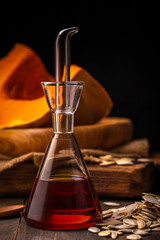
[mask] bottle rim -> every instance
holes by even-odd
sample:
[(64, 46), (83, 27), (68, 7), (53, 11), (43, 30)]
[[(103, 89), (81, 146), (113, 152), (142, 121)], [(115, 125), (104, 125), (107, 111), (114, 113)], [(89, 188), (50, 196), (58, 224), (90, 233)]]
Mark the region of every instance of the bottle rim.
[(55, 81), (53, 82), (42, 82), (40, 83), (44, 86), (48, 86), (63, 85), (84, 85), (84, 82), (82, 81)]

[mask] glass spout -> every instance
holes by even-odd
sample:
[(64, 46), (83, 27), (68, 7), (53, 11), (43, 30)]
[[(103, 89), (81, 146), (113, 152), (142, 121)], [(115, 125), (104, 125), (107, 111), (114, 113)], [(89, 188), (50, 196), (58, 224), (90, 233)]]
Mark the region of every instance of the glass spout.
[(65, 81), (70, 81), (70, 39), (73, 35), (79, 31), (78, 28), (79, 27), (72, 27), (64, 29), (58, 33), (55, 44), (55, 68), (56, 78), (56, 82), (61, 81), (62, 81), (61, 70), (62, 70), (61, 67), (60, 50), (61, 44), (62, 46), (61, 40), (62, 42), (62, 37), (66, 36), (65, 37)]

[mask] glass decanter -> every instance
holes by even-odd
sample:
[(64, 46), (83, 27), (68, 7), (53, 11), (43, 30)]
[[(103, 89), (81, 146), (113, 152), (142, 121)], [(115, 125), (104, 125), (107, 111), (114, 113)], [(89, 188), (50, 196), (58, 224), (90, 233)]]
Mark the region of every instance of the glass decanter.
[[(53, 116), (53, 136), (50, 141), (33, 186), (25, 211), (24, 216), (27, 223), (33, 227), (48, 229), (65, 230), (85, 228), (95, 224), (98, 221), (102, 221), (102, 213), (99, 201), (95, 191), (89, 174), (76, 140), (73, 134), (74, 118), (74, 114), (77, 108), (84, 82), (69, 81), (65, 80), (66, 81), (44, 82), (42, 84), (48, 104)], [(60, 35), (66, 33), (68, 34), (77, 31), (77, 28), (69, 28), (60, 32)], [(66, 62), (66, 79), (69, 75), (69, 67)], [(68, 44), (66, 44), (67, 49)]]

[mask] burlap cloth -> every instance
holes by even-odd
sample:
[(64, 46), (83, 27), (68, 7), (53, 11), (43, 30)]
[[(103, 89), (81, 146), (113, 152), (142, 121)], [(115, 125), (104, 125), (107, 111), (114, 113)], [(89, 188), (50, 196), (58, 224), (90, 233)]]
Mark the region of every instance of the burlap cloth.
[(34, 162), (32, 163), (39, 167), (41, 161), (43, 157), (44, 153), (40, 153), (32, 152), (31, 153), (25, 154), (21, 156), (14, 158), (6, 155), (0, 154), (0, 173), (5, 170), (13, 167), (17, 164), (20, 163), (30, 161)]
[[(138, 140), (134, 140), (115, 148), (110, 151), (112, 152), (103, 151), (105, 155), (105, 153), (116, 153), (120, 155), (121, 157), (121, 154), (126, 154), (126, 156), (134, 157), (147, 157), (148, 155), (149, 147), (149, 143), (147, 139), (140, 139)], [(32, 161), (34, 165), (36, 165), (38, 168), (40, 164), (43, 157), (44, 153), (36, 152), (30, 152), (30, 153), (19, 156), (14, 158), (10, 156), (2, 154), (0, 154), (0, 173), (3, 172), (3, 171), (13, 167), (19, 163), (27, 162), (28, 161)], [(83, 150), (82, 148), (82, 154), (84, 153), (85, 155), (86, 150)], [(92, 152), (94, 153), (94, 149), (93, 151), (91, 149), (91, 153)]]

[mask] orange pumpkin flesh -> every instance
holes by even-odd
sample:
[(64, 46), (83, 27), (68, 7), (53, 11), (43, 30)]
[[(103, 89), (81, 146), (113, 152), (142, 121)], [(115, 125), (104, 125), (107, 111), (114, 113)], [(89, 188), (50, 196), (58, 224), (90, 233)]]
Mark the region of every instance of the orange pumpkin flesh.
[(75, 65), (71, 65), (71, 80), (78, 81), (83, 81), (85, 82), (80, 101), (78, 108), (75, 114), (75, 125), (83, 125), (92, 124), (100, 120), (102, 117), (107, 116), (110, 114), (113, 104), (111, 99), (108, 93), (107, 92), (98, 81), (91, 76), (87, 71)]
[[(37, 127), (46, 126), (51, 123), (51, 115), (40, 83), (47, 81), (54, 81), (54, 78), (48, 74), (41, 60), (33, 50), (22, 44), (16, 44), (6, 57), (0, 60), (0, 128), (21, 127)], [(75, 116), (75, 122), (77, 125), (90, 124), (94, 123), (104, 116), (109, 114), (113, 104), (108, 94), (102, 86), (88, 73), (83, 69), (75, 65), (71, 65), (71, 80), (76, 81), (84, 81), (85, 85), (82, 94), (81, 100)]]
[(36, 126), (34, 127), (40, 126), (46, 123), (46, 119), (49, 120), (50, 116), (49, 114), (46, 114), (49, 110), (48, 106), (44, 97), (43, 91), (40, 82), (45, 81), (50, 81), (54, 80), (47, 72), (42, 62), (38, 56), (28, 47), (22, 44), (16, 44), (7, 56), (0, 60), (0, 109), (0, 127), (2, 128), (6, 127), (27, 126)]

